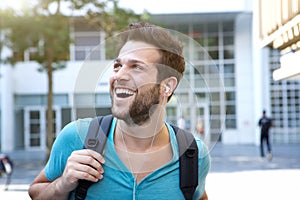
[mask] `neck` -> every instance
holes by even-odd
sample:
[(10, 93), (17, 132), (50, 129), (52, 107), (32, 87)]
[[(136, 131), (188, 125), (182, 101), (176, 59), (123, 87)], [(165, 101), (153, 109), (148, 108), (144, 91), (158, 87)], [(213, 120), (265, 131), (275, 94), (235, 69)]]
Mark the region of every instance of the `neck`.
[(151, 123), (146, 126), (128, 126), (123, 120), (118, 120), (117, 123), (115, 133), (115, 139), (116, 145), (124, 149), (125, 147), (128, 151), (135, 152), (144, 152), (153, 151), (164, 146), (169, 143), (169, 135), (168, 130), (166, 126), (163, 121), (155, 123)]
[(142, 138), (137, 136), (145, 134), (139, 129), (135, 129), (131, 127), (129, 130), (134, 132), (124, 132), (121, 126), (123, 121), (118, 120), (114, 136), (115, 148), (120, 158), (128, 168), (135, 177), (137, 184), (146, 176), (158, 168), (162, 166), (168, 162), (172, 159), (172, 150), (171, 148), (168, 130), (165, 123), (158, 132), (151, 136)]

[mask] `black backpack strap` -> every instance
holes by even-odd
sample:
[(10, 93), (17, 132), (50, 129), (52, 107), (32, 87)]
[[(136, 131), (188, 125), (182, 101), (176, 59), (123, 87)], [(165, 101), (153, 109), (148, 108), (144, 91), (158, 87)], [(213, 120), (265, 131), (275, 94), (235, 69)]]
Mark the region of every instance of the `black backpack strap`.
[(176, 135), (177, 141), (179, 148), (179, 153), (180, 181), (180, 188), (182, 191), (184, 195), (186, 200), (191, 200), (198, 184), (198, 149), (194, 136), (189, 132), (183, 130), (173, 125), (172, 126)]
[[(84, 148), (89, 149), (91, 149), (98, 152), (102, 154), (105, 146), (110, 129), (113, 116), (111, 115), (108, 115), (104, 116), (100, 116), (93, 118), (93, 119), (90, 123), (87, 135), (85, 139)], [(76, 189), (75, 194), (75, 200), (84, 200), (87, 194), (87, 191), (90, 186), (93, 182), (85, 180), (78, 180), (79, 183)]]
[(113, 119), (112, 115), (108, 115), (106, 116), (101, 116), (95, 117), (91, 122), (88, 131), (85, 141), (84, 146), (84, 148), (89, 149), (91, 149), (98, 152), (102, 154), (105, 146), (110, 129), (112, 120)]

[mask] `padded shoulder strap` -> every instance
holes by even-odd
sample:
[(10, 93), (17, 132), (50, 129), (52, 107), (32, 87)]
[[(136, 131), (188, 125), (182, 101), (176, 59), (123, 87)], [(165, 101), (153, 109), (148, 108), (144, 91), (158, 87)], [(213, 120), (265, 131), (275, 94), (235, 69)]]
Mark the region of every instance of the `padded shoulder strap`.
[[(91, 149), (98, 152), (102, 154), (105, 146), (110, 129), (112, 120), (113, 119), (112, 115), (108, 115), (104, 116), (94, 117), (89, 126), (88, 132), (85, 140), (84, 147), (84, 148), (89, 149)], [(92, 182), (85, 180), (79, 180), (79, 184), (76, 189), (75, 196), (75, 200), (84, 200), (87, 194), (87, 191), (90, 186), (93, 182)]]
[(84, 148), (89, 149), (91, 149), (98, 152), (102, 154), (105, 146), (110, 129), (112, 120), (113, 119), (112, 115), (108, 115), (104, 116), (100, 116), (93, 118), (93, 119), (90, 124), (87, 135), (85, 140), (84, 147)]
[(196, 188), (198, 185), (198, 149), (194, 136), (189, 132), (183, 130), (173, 125), (172, 126), (176, 134), (177, 141), (179, 148), (179, 153), (180, 159), (179, 157), (180, 175), (180, 187), (184, 195), (186, 200), (188, 200), (192, 199), (194, 193)]

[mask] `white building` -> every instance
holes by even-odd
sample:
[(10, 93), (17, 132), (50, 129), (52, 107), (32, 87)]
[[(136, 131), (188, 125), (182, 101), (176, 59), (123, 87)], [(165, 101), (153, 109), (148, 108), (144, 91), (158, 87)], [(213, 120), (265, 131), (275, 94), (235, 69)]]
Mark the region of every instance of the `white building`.
[[(214, 6), (206, 7), (204, 12), (199, 4), (199, 12), (182, 14), (153, 14), (150, 21), (163, 26), (169, 29), (178, 31), (187, 35), (194, 40), (187, 40), (188, 47), (185, 51), (187, 58), (187, 68), (185, 76), (167, 110), (168, 121), (175, 123), (177, 118), (183, 114), (186, 118), (188, 129), (194, 132), (197, 119), (203, 119), (205, 126), (206, 141), (219, 141), (226, 144), (258, 144), (258, 138), (259, 132), (257, 122), (264, 108), (270, 116), (277, 109), (289, 109), (290, 104), (273, 107), (274, 92), (271, 88), (272, 76), (271, 62), (278, 62), (278, 55), (274, 55), (268, 48), (260, 49), (257, 23), (258, 19), (253, 9), (252, 0), (240, 0), (231, 11), (226, 7), (216, 10)], [(110, 113), (110, 102), (107, 79), (109, 72), (110, 60), (106, 60), (103, 51), (104, 45), (94, 48), (103, 41), (104, 36), (98, 32), (76, 28), (72, 34), (76, 42), (70, 49), (71, 59), (67, 64), (66, 68), (54, 72), (54, 96), (55, 128), (57, 135), (62, 127), (72, 120), (97, 114), (105, 114)], [(33, 61), (24, 61), (13, 67), (1, 64), (0, 93), (1, 97), (0, 118), (1, 151), (10, 151), (18, 149), (33, 150), (45, 150), (46, 138), (47, 75), (37, 71), (39, 66)], [(280, 125), (281, 121), (275, 120), (273, 142), (300, 142), (300, 135), (295, 131), (290, 135), (279, 130), (290, 130), (289, 124)], [(290, 119), (299, 127), (298, 122), (300, 109), (300, 101), (298, 97), (299, 88), (294, 88), (294, 97), (297, 101), (295, 109), (295, 119)], [(286, 94), (287, 89), (283, 87), (280, 94)], [(289, 98), (278, 94), (277, 98)], [(288, 82), (279, 83), (286, 86)], [(299, 81), (293, 84), (299, 85)]]

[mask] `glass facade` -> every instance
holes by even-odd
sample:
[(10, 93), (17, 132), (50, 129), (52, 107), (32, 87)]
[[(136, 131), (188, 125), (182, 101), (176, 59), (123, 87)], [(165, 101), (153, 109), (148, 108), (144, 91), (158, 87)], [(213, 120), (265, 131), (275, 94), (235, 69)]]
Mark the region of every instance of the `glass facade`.
[(273, 120), (272, 136), (275, 143), (300, 143), (300, 81), (296, 80), (286, 80), (274, 81), (272, 77), (272, 72), (280, 67), (280, 50), (270, 49), (270, 62), (269, 64), (271, 73), (269, 78), (270, 80), (271, 107), (272, 118)]
[[(227, 129), (235, 129), (237, 125), (236, 118), (235, 78), (234, 41), (234, 21), (220, 22), (214, 22), (193, 24), (166, 26), (166, 28), (179, 31), (191, 37), (195, 42), (187, 44), (185, 55), (187, 58), (187, 66), (185, 74), (185, 78), (180, 84), (175, 94), (176, 101), (170, 102), (167, 109), (168, 119), (173, 123), (177, 122), (175, 120), (181, 116), (191, 116), (187, 120), (187, 129), (193, 132), (194, 130), (190, 125), (195, 125), (197, 118), (202, 117), (198, 108), (205, 106), (203, 104), (208, 105), (209, 114), (210, 124), (210, 128), (211, 140), (216, 140), (220, 139), (220, 132), (223, 126)], [(224, 123), (224, 116), (227, 116)]]
[[(286, 80), (274, 81), (272, 76), (270, 76), (270, 83), (271, 105), (271, 110), (273, 122), (273, 126), (272, 131), (273, 142), (278, 143), (300, 143), (300, 81), (296, 80)], [(270, 50), (270, 64), (269, 62), (271, 72), (272, 72), (280, 67), (280, 51), (272, 49), (274, 50)]]

